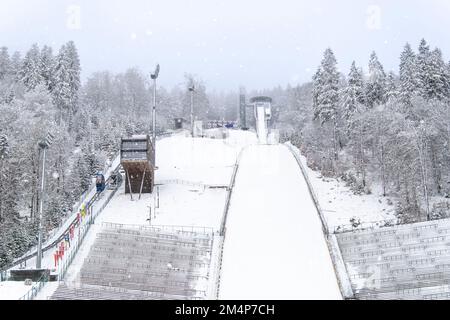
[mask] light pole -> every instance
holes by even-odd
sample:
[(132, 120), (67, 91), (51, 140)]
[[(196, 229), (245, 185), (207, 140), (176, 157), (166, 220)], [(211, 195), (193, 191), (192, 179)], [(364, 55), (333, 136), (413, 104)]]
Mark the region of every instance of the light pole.
[(155, 71), (152, 75), (151, 73), (151, 78), (153, 81), (153, 101), (152, 120), (152, 137), (153, 145), (155, 148), (156, 140), (156, 79), (158, 78), (160, 69), (159, 63), (156, 67)]
[(45, 175), (45, 170), (46, 152), (47, 148), (49, 148), (53, 141), (54, 137), (51, 133), (48, 133), (46, 138), (37, 144), (42, 152), (42, 164), (41, 179), (40, 194), (39, 217), (38, 241), (37, 251), (36, 269), (41, 269), (42, 253), (42, 239), (43, 235), (42, 228), (43, 203), (44, 197)]
[(195, 86), (193, 83), (192, 86), (188, 88), (191, 93), (191, 110), (190, 114), (191, 128), (191, 136), (194, 137), (194, 98)]

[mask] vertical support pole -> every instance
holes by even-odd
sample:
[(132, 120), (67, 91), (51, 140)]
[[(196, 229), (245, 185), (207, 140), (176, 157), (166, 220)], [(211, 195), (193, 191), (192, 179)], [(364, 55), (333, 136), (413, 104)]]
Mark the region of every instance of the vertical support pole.
[(194, 137), (194, 106), (194, 90), (192, 87), (191, 94), (191, 110), (190, 114), (191, 126), (191, 136)]
[(133, 200), (132, 191), (130, 177), (128, 170), (126, 170), (126, 175), (128, 179), (128, 184), (131, 198), (132, 202)]
[(158, 197), (160, 197), (159, 190), (159, 186), (157, 186), (157, 208), (159, 208), (159, 202), (160, 198)]
[(38, 241), (37, 254), (36, 265), (36, 269), (40, 269), (41, 268), (42, 256), (42, 244), (43, 232), (42, 228), (43, 202), (44, 195), (45, 175), (45, 170), (46, 152), (46, 148), (42, 148), (43, 152), (42, 159), (41, 183), (40, 194), (39, 217), (39, 226)]
[[(152, 138), (153, 148), (155, 148), (156, 144), (156, 77), (154, 80), (154, 90), (153, 103), (152, 122)], [(152, 161), (154, 162), (154, 155)]]
[(141, 196), (143, 188), (144, 180), (145, 180), (146, 170), (144, 170), (143, 176), (141, 182), (139, 197), (139, 201), (141, 198)]

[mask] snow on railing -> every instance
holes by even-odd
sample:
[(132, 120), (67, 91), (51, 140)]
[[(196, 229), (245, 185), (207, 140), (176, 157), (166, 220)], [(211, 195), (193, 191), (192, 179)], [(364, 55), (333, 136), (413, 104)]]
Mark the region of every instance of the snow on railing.
[(112, 229), (136, 229), (144, 231), (153, 231), (151, 232), (161, 231), (180, 232), (193, 233), (211, 235), (215, 234), (213, 228), (209, 227), (192, 226), (172, 225), (151, 225), (151, 226), (132, 224), (123, 224), (107, 222), (103, 222), (101, 227)]
[(202, 182), (191, 181), (179, 179), (169, 179), (167, 180), (162, 180), (156, 181), (155, 185), (161, 185), (174, 184), (194, 187), (203, 188), (204, 191), (207, 188), (228, 188), (228, 186), (227, 185), (213, 184), (206, 184)]

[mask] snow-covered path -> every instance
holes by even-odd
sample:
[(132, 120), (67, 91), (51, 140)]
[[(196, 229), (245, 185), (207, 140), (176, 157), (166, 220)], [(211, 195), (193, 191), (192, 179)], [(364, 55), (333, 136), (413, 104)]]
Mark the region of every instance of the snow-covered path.
[(334, 270), (322, 229), (321, 222), (309, 193), (307, 185), (293, 156), (286, 146), (254, 145), (245, 150), (241, 160), (231, 201), (226, 230), (219, 299), (342, 299)]

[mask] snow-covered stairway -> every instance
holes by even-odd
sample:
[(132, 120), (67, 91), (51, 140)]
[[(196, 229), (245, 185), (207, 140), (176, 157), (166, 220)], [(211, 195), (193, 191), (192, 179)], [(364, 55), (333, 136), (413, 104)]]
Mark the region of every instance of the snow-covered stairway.
[(116, 224), (104, 224), (102, 230), (98, 233), (95, 241), (75, 281), (68, 283), (62, 283), (51, 298), (55, 300), (73, 300), (92, 299), (96, 300), (151, 299), (207, 299), (208, 292), (213, 236), (212, 230), (199, 228), (191, 231), (168, 227), (129, 226)]
[(450, 300), (450, 219), (434, 221), (425, 222), (349, 232), (337, 234), (337, 237), (356, 298), (363, 299), (395, 300), (399, 299), (438, 300)]

